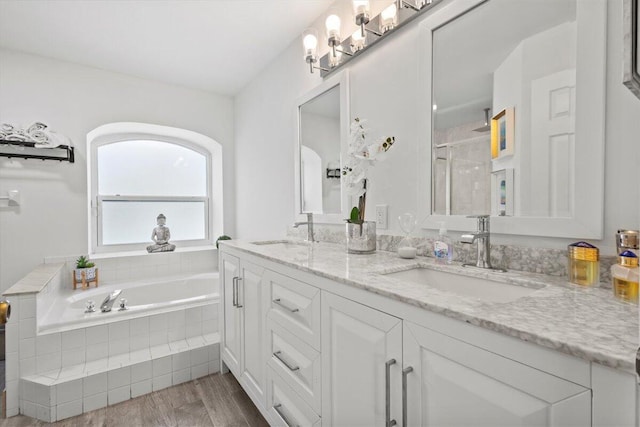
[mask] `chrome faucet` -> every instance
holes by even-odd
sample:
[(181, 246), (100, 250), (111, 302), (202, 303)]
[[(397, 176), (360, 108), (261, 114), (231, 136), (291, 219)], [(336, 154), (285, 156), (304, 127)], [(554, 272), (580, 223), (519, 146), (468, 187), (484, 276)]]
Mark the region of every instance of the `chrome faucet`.
[(305, 222), (295, 222), (292, 227), (296, 228), (302, 225), (307, 225), (308, 236), (307, 239), (310, 242), (315, 242), (314, 236), (313, 219), (313, 213), (309, 212), (306, 213), (307, 217), (307, 221)]
[(110, 312), (114, 303), (118, 297), (122, 292), (122, 290), (115, 290), (105, 298), (101, 304), (100, 308), (102, 312)]
[(461, 243), (466, 244), (470, 244), (477, 243), (477, 259), (475, 264), (463, 264), (463, 266), (472, 266), (480, 268), (501, 271), (506, 271), (502, 269), (492, 267), (490, 259), (490, 219), (489, 215), (479, 215), (475, 216), (468, 216), (468, 218), (477, 218), (478, 222), (477, 231), (474, 233), (466, 233), (461, 236)]

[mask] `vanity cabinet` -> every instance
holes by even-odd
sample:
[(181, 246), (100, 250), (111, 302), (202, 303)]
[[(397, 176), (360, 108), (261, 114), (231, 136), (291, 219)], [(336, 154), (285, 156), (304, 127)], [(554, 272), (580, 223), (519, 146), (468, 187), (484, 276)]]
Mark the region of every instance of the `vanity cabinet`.
[(392, 424), (414, 426), (472, 425), (477, 426), (509, 426), (520, 425), (581, 426), (591, 425), (591, 393), (590, 389), (423, 327), (327, 292), (322, 292), (323, 423), (337, 426), (359, 425), (382, 426)]
[(638, 426), (640, 393), (635, 375), (594, 363), (360, 289), (249, 254), (224, 248), (220, 257), (222, 301), (222, 359), (271, 425), (330, 426), (441, 426), (445, 425), (504, 426), (522, 425), (573, 426)]
[(468, 425), (492, 427), (497, 426), (535, 425), (540, 426), (591, 426), (591, 390), (582, 386), (515, 361), (409, 322), (404, 322), (403, 337), (404, 369), (411, 368), (406, 377), (406, 392), (407, 426), (457, 426)]
[(265, 402), (265, 377), (266, 373), (265, 346), (266, 329), (264, 319), (265, 308), (263, 278), (264, 268), (231, 255), (223, 253), (220, 258), (220, 279), (222, 294), (222, 308), (223, 322), (221, 342), (221, 358), (238, 379), (248, 393), (261, 402)]
[(385, 313), (327, 292), (322, 292), (322, 415), (323, 423), (328, 426), (353, 426), (357, 425), (376, 426), (390, 425), (385, 421), (395, 419), (397, 424), (401, 424), (401, 412), (393, 409), (398, 409), (401, 401), (401, 390), (400, 383), (402, 360), (402, 320)]

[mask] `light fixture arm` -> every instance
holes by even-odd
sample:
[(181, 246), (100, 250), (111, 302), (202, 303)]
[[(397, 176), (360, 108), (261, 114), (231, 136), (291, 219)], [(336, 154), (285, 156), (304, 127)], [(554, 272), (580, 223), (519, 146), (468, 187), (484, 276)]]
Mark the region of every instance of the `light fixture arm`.
[(353, 54), (341, 49), (338, 49), (334, 47), (335, 50), (340, 53), (344, 54), (348, 56), (353, 56)]
[(369, 20), (369, 15), (366, 13), (361, 13), (356, 15), (355, 20), (356, 25), (360, 26), (361, 30), (361, 34), (364, 38), (366, 35), (365, 31), (368, 30), (365, 26), (369, 23), (370, 19)]
[(314, 65), (318, 60), (312, 56), (307, 56), (306, 61), (309, 65), (310, 69), (310, 73), (314, 73), (313, 69), (316, 69), (321, 71), (328, 72), (332, 70), (323, 67), (319, 67)]

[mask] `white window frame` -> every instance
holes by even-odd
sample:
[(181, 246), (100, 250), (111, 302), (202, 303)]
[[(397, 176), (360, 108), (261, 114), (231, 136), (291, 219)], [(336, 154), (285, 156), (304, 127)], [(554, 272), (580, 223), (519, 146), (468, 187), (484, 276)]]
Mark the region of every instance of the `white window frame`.
[[(106, 201), (201, 201), (205, 202), (205, 239), (172, 241), (178, 247), (208, 246), (213, 245), (213, 236), (222, 230), (222, 162), (221, 145), (212, 139), (200, 134), (182, 129), (142, 123), (112, 123), (98, 128), (88, 134), (87, 142), (88, 162), (88, 192), (89, 248), (91, 254), (114, 252), (125, 252), (143, 250), (152, 242), (125, 244), (102, 244), (102, 204)], [(98, 190), (98, 149), (103, 146), (115, 143), (140, 140), (149, 140), (178, 145), (206, 156), (206, 197), (177, 196), (99, 195)], [(155, 218), (150, 218), (149, 237), (155, 224)], [(213, 170), (217, 171), (214, 179)]]

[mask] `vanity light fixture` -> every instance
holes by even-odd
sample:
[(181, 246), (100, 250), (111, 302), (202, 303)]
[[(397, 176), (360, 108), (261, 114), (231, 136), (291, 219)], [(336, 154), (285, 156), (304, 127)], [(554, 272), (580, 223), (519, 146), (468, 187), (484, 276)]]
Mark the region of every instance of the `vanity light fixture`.
[(340, 28), (341, 22), (339, 17), (334, 14), (330, 14), (327, 18), (325, 22), (326, 30), (327, 34), (328, 44), (332, 49), (332, 53), (335, 58), (336, 55), (336, 47), (341, 43), (340, 36)]
[(341, 43), (340, 30), (341, 22), (339, 17), (335, 14), (331, 14), (326, 18), (325, 24), (328, 44), (331, 48), (329, 64), (332, 68), (339, 64), (343, 53), (351, 57), (351, 54), (339, 48)]
[(369, 23), (370, 19), (370, 5), (368, 0), (353, 0), (353, 8), (355, 17), (355, 21), (356, 25), (360, 26), (360, 30), (362, 38), (366, 37), (365, 29), (365, 25)]
[[(309, 64), (311, 74), (314, 69), (319, 69), (321, 76), (325, 77), (345, 64), (353, 57), (361, 54), (380, 40), (414, 19), (437, 5), (443, 0), (394, 0), (376, 17), (370, 17), (370, 0), (352, 0), (355, 22), (360, 28), (346, 39), (342, 40), (340, 36), (341, 19), (335, 14), (331, 14), (326, 18), (325, 25), (328, 44), (330, 48), (330, 52), (319, 58), (317, 54), (317, 33), (312, 28), (304, 32), (303, 43), (305, 50), (305, 61)], [(350, 47), (350, 52), (346, 51), (343, 46)], [(369, 33), (373, 37), (368, 37)]]
[(328, 72), (330, 70), (322, 67), (318, 67), (314, 65), (318, 61), (317, 50), (318, 39), (317, 35), (317, 31), (313, 28), (308, 28), (303, 34), (303, 40), (304, 56), (305, 60), (309, 65), (311, 74), (315, 68), (320, 70)]

